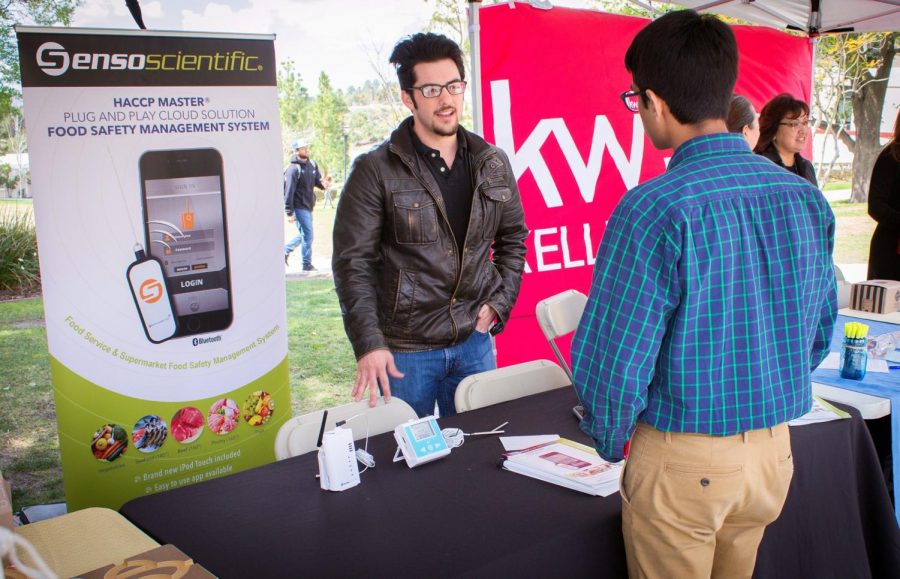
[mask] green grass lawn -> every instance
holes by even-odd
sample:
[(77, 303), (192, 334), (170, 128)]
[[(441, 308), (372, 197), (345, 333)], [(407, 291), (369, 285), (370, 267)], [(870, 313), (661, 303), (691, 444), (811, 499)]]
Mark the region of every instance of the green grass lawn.
[(836, 240), (834, 254), (834, 262), (840, 264), (859, 264), (868, 262), (869, 245), (876, 223), (867, 213), (867, 205), (863, 203), (851, 203), (847, 201), (833, 201), (831, 206), (836, 218)]
[(3, 450), (0, 460), (0, 468), (5, 478), (12, 481), (12, 497), (15, 508), (64, 499), (58, 448), (57, 428), (44, 325), (42, 299), (27, 299), (0, 304), (0, 375), (0, 446)]
[[(58, 449), (57, 430), (41, 298), (0, 302), (0, 422), (0, 469), (13, 485), (14, 509), (35, 504), (64, 500)], [(331, 278), (287, 282), (287, 309), (292, 410), (295, 415), (349, 401), (350, 388), (355, 375), (355, 361), (343, 329), (338, 303)], [(866, 205), (835, 201), (832, 206), (838, 221), (835, 263), (865, 263), (874, 222), (866, 215)], [(330, 256), (330, 242), (334, 213), (332, 208), (317, 207), (315, 213), (315, 229), (314, 256)], [(285, 235), (289, 237), (296, 230), (285, 225)], [(2, 204), (19, 202), (2, 200)]]
[(332, 279), (287, 282), (287, 288), (290, 371), (294, 415), (349, 402), (349, 395), (356, 371), (356, 362), (343, 327), (337, 298)]
[(32, 199), (12, 199), (0, 198), (0, 212), (9, 211), (15, 211), (18, 213), (25, 213), (30, 214), (33, 210), (33, 204)]

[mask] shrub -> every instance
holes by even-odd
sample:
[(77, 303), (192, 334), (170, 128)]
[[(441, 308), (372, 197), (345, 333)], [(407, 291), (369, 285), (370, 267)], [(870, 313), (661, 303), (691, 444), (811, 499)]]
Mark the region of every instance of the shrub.
[(23, 211), (14, 206), (6, 205), (0, 205), (0, 290), (32, 291), (38, 288), (40, 284), (40, 277), (35, 227), (30, 209)]

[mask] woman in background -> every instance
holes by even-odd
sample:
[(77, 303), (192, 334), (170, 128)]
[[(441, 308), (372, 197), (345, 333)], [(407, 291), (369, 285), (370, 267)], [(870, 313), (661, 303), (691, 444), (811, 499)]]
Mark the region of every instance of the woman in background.
[(805, 148), (810, 136), (810, 128), (808, 124), (809, 106), (804, 102), (794, 98), (790, 94), (784, 93), (773, 98), (763, 107), (759, 118), (760, 136), (754, 151), (771, 160), (780, 166), (806, 179), (814, 185), (818, 186), (814, 168), (811, 162), (801, 156), (800, 152)]
[(868, 213), (877, 223), (870, 245), (868, 279), (900, 280), (900, 112), (895, 121), (892, 138), (876, 160), (870, 180), (868, 199)]
[(738, 94), (733, 94), (730, 103), (729, 113), (726, 120), (726, 124), (730, 133), (741, 133), (748, 143), (751, 150), (753, 150), (757, 143), (760, 135), (760, 129), (756, 112), (749, 100), (743, 96)]

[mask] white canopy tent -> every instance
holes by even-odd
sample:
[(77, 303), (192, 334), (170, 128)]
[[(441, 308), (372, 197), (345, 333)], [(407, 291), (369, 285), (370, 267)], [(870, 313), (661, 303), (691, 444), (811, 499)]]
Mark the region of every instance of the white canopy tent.
[[(813, 37), (825, 33), (872, 32), (900, 31), (900, 0), (689, 0), (670, 2), (702, 12), (711, 12), (783, 30), (791, 30), (803, 32)], [(631, 0), (634, 5), (650, 8), (645, 1)]]

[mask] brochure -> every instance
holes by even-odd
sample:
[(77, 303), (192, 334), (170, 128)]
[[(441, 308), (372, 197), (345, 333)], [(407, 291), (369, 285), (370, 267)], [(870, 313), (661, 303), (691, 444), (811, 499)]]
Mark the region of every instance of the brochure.
[(835, 407), (817, 395), (813, 395), (813, 404), (811, 410), (806, 414), (788, 422), (789, 426), (800, 426), (851, 417), (849, 414)]
[(609, 496), (619, 490), (619, 479), (623, 463), (612, 464), (602, 459), (594, 449), (564, 438), (558, 439), (521, 450), (509, 452), (501, 455), (501, 465), (504, 469), (595, 496)]

